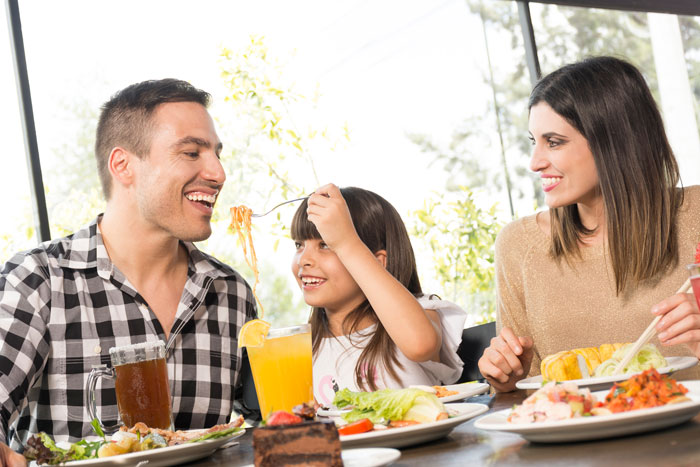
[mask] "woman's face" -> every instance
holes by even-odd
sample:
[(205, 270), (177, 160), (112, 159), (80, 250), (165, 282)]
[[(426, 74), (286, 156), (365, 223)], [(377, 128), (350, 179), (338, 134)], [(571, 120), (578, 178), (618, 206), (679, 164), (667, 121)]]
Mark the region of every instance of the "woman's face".
[(529, 133), (534, 146), (530, 164), (531, 170), (540, 174), (546, 204), (551, 208), (555, 208), (575, 204), (592, 206), (597, 204), (603, 199), (598, 187), (599, 181), (594, 159), (584, 136), (580, 133), (546, 103), (541, 102), (530, 108), (529, 125)]

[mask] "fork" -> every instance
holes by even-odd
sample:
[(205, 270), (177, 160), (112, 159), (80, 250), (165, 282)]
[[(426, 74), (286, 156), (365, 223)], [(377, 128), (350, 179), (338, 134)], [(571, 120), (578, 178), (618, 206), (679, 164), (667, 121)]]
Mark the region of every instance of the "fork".
[(251, 217), (261, 217), (265, 216), (273, 211), (279, 207), (286, 204), (307, 199), (309, 197), (307, 196), (303, 197), (290, 200), (285, 201), (273, 207), (269, 210), (266, 212), (261, 214), (255, 213), (251, 214)]

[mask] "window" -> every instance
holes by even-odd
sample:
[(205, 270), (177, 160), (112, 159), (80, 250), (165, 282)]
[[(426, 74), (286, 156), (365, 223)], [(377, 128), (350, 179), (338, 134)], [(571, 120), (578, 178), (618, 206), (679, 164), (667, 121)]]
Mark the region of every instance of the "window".
[[(2, 218), (0, 225), (0, 264), (6, 262), (15, 252), (30, 248), (37, 244), (32, 213), (31, 193), (27, 171), (27, 166), (20, 114), (15, 83), (12, 53), (9, 40), (2, 40), (0, 44), (0, 80), (3, 84), (0, 88), (0, 102), (3, 102), (3, 151), (0, 175), (0, 184), (3, 188), (4, 195), (0, 201), (0, 211)], [(8, 39), (6, 8), (0, 10), (0, 35)]]
[(563, 65), (591, 55), (614, 55), (628, 60), (641, 70), (648, 82), (663, 114), (667, 133), (680, 167), (683, 185), (700, 184), (700, 138), (698, 134), (697, 101), (700, 96), (700, 77), (698, 73), (700, 46), (700, 24), (696, 17), (680, 16), (656, 13), (634, 12), (536, 4), (531, 4), (531, 14), (543, 75)]

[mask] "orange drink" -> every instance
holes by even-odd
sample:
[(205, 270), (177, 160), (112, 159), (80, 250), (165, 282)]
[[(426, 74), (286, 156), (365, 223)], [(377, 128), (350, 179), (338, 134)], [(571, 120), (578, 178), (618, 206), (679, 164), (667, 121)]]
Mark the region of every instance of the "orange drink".
[(280, 410), (291, 411), (294, 406), (304, 403), (313, 403), (312, 358), (312, 346), (310, 324), (270, 330), (261, 346), (246, 346), (262, 416), (265, 420), (271, 412)]

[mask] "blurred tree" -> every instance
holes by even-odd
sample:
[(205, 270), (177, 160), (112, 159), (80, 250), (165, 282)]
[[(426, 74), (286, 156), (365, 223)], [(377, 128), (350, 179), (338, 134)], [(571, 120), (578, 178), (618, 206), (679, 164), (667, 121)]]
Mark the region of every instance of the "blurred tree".
[[(215, 231), (224, 232), (223, 226), (229, 223), (229, 207), (243, 203), (261, 212), (282, 201), (308, 194), (321, 184), (312, 154), (323, 153), (325, 157), (332, 157), (335, 148), (350, 139), (347, 125), (337, 129), (329, 129), (317, 114), (318, 87), (310, 96), (299, 90), (287, 65), (281, 58), (271, 53), (262, 37), (252, 36), (244, 47), (233, 49), (223, 48), (221, 54), (221, 75), (226, 91), (223, 105), (216, 105), (214, 110), (225, 150), (222, 159), (228, 178), (216, 206), (214, 221), (220, 227)], [(296, 287), (287, 268), (280, 274), (270, 261), (262, 261), (260, 269), (261, 282), (257, 292), (265, 309), (265, 318), (276, 326), (304, 322), (308, 319), (307, 308), (302, 299), (295, 303), (289, 287)], [(282, 219), (281, 213), (297, 207), (289, 205), (253, 224), (254, 238), (265, 240), (265, 245), (272, 245), (274, 250), (258, 256), (262, 258), (271, 255), (280, 241), (289, 241), (289, 227)], [(219, 242), (216, 252), (226, 258), (252, 282), (253, 275), (243, 260), (241, 248), (222, 248), (221, 239), (213, 238), (211, 242)], [(228, 246), (238, 242), (229, 234)]]
[(422, 239), (428, 243), (433, 254), (433, 266), (446, 298), (462, 306), (480, 322), (495, 320), (494, 253), (494, 242), (502, 224), (497, 218), (495, 205), (487, 210), (480, 208), (475, 201), (473, 192), (467, 187), (462, 186), (446, 197), (444, 193), (436, 193), (424, 202), (424, 208), (412, 212), (415, 222), (411, 230), (412, 235)]
[[(446, 189), (456, 194), (464, 204), (446, 203), (428, 200), (424, 209), (417, 211), (415, 233), (429, 237), (437, 274), (447, 290), (453, 290), (452, 298), (462, 304), (468, 303), (470, 294), (484, 301), (475, 307), (483, 318), (493, 317), (493, 269), (493, 241), (500, 225), (496, 222), (494, 207), (487, 211), (479, 210), (473, 203), (473, 189), (492, 194), (504, 191), (503, 170), (509, 170), (513, 181), (512, 197), (527, 201), (520, 204), (529, 208), (528, 199), (532, 199), (535, 209), (543, 204), (540, 182), (528, 169), (530, 147), (527, 124), (527, 102), (531, 87), (523, 51), (524, 47), (517, 9), (514, 2), (495, 2), (480, 0), (465, 0), (470, 11), (481, 18), (486, 42), (508, 43), (518, 59), (508, 60), (501, 56), (489, 63), (489, 69), (483, 70), (483, 82), (492, 87), (495, 101), (486, 108), (474, 108), (454, 130), (448, 144), (440, 144), (428, 135), (410, 134), (408, 138), (445, 170), (447, 179)], [(624, 57), (639, 66), (658, 100), (657, 82), (646, 13), (539, 5), (530, 8), (540, 13), (533, 17), (540, 62), (543, 74), (587, 56), (613, 54)], [(696, 96), (700, 97), (700, 23), (696, 17), (679, 17), (689, 70), (689, 76)], [(494, 164), (501, 157), (498, 137), (502, 138), (508, 164)], [(497, 128), (494, 115), (497, 111), (500, 124)]]
[[(285, 64), (270, 54), (262, 38), (252, 37), (245, 47), (235, 50), (224, 48), (221, 55), (222, 79), (227, 92), (224, 102), (214, 102), (211, 110), (218, 123), (217, 128), (225, 148), (221, 160), (227, 174), (227, 181), (217, 202), (213, 220), (213, 234), (210, 239), (199, 244), (201, 248), (238, 270), (252, 283), (254, 276), (245, 262), (233, 236), (228, 232), (229, 208), (244, 201), (257, 209), (264, 209), (269, 201), (274, 203), (312, 191), (320, 184), (311, 153), (317, 150), (330, 157), (335, 147), (350, 138), (347, 125), (333, 131), (315, 120), (314, 107), (318, 95), (307, 97), (298, 91), (285, 72)], [(104, 207), (94, 156), (94, 139), (98, 114), (97, 107), (86, 100), (77, 99), (62, 105), (64, 114), (60, 120), (71, 134), (63, 140), (71, 142), (45, 151), (44, 158), (52, 163), (45, 166), (46, 193), (53, 238), (70, 234), (92, 220)], [(271, 257), (273, 251), (266, 251), (260, 258), (259, 265), (262, 281), (257, 291), (266, 311), (266, 318), (276, 326), (305, 322), (308, 318), (307, 306), (299, 299), (294, 298), (291, 287), (296, 287), (287, 269), (280, 271)], [(281, 219), (279, 212), (269, 216), (273, 225), (260, 228), (254, 223), (258, 245), (264, 240), (273, 245), (273, 250), (281, 239), (288, 238), (288, 227)], [(8, 259), (25, 244), (23, 234), (19, 240), (1, 235), (0, 262)], [(30, 212), (20, 227), (29, 240), (34, 236)]]

